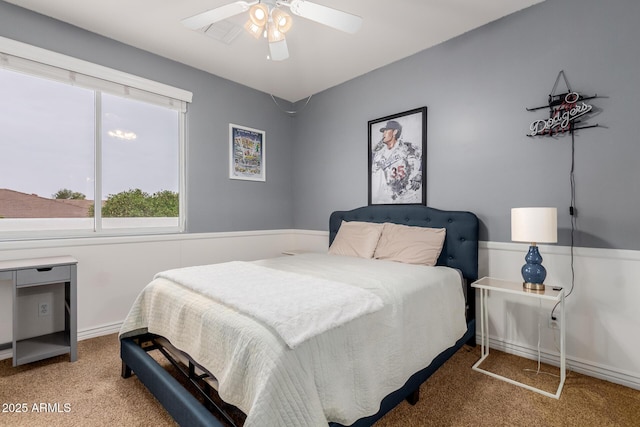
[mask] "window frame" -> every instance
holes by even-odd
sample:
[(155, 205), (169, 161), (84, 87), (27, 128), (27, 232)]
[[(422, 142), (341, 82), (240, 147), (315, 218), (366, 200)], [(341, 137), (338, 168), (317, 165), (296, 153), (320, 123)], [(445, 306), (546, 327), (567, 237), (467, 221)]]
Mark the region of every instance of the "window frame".
[(140, 235), (182, 233), (186, 228), (186, 115), (188, 105), (192, 100), (192, 92), (93, 63), (37, 47), (0, 36), (0, 68), (21, 72), (39, 78), (60, 81), (68, 84), (80, 86), (94, 91), (95, 113), (96, 117), (94, 147), (94, 172), (96, 180), (94, 200), (102, 200), (102, 133), (101, 94), (106, 93), (126, 97), (151, 104), (160, 105), (178, 112), (178, 181), (179, 213), (177, 226), (132, 228), (102, 228), (101, 203), (94, 203), (93, 229), (59, 229), (8, 231), (0, 231), (0, 240), (24, 240), (69, 237), (102, 237), (112, 235)]

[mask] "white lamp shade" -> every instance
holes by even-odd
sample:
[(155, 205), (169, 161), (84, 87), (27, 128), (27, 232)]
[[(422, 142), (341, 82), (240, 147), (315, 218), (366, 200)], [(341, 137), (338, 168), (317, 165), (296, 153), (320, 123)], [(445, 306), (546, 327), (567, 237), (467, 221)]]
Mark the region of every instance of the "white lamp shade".
[(557, 208), (545, 207), (527, 207), (523, 208), (511, 208), (511, 240), (517, 242), (540, 243), (557, 243)]

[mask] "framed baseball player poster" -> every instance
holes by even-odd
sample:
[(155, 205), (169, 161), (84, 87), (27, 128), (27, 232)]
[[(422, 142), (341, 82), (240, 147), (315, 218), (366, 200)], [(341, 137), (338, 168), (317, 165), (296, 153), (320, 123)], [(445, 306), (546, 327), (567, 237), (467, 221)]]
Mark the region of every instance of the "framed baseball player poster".
[(426, 155), (427, 133), (427, 106), (369, 121), (368, 124), (369, 154), (368, 170), (369, 174), (368, 185), (368, 205), (413, 204), (426, 205)]
[(264, 131), (259, 130), (233, 124), (229, 124), (229, 131), (230, 146), (229, 159), (229, 178), (232, 179), (258, 181), (266, 181), (265, 160), (265, 142), (266, 136)]

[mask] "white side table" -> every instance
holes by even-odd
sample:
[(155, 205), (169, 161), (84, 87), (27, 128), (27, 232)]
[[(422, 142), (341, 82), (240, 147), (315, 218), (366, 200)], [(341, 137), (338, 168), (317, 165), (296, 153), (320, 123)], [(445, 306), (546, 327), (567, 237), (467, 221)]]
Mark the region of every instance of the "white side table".
[[(472, 369), (486, 374), (493, 377), (547, 396), (552, 398), (559, 399), (566, 377), (565, 320), (564, 300), (565, 296), (564, 289), (554, 290), (548, 284), (543, 292), (534, 292), (525, 290), (520, 282), (507, 281), (489, 277), (485, 277), (471, 284), (471, 286), (480, 290), (480, 304), (481, 358), (473, 365)], [(556, 393), (554, 394), (482, 369), (478, 366), (489, 356), (489, 336), (488, 323), (489, 316), (487, 302), (490, 291), (514, 294), (527, 297), (556, 302), (560, 302), (560, 381)]]

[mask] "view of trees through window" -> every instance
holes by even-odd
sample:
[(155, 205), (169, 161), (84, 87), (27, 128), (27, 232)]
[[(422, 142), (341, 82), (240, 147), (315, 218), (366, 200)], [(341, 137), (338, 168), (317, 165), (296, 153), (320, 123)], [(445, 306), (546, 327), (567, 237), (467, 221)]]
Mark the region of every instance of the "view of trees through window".
[[(0, 173), (0, 231), (69, 230), (175, 227), (179, 225), (180, 149), (180, 112), (163, 106), (92, 90), (5, 69), (0, 70), (0, 157), (4, 160)], [(100, 212), (95, 211), (95, 194), (100, 194)]]
[[(178, 193), (167, 191), (163, 191), (150, 195), (139, 189), (135, 189), (108, 196), (102, 207), (102, 214), (106, 217), (177, 217), (179, 212), (179, 204)], [(87, 199), (84, 194), (67, 189), (61, 189), (52, 196), (53, 199), (82, 200)], [(94, 214), (94, 204), (89, 207), (87, 215), (93, 218)]]

